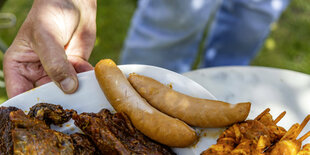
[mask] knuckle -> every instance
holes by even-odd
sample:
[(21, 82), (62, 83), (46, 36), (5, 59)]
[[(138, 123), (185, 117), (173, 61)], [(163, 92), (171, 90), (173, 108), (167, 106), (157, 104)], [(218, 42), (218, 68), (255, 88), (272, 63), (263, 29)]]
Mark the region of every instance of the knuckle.
[(65, 65), (63, 65), (60, 63), (55, 63), (57, 64), (49, 65), (48, 65), (44, 67), (47, 73), (53, 80), (57, 81), (61, 81), (67, 77), (68, 75), (67, 71), (66, 73)]

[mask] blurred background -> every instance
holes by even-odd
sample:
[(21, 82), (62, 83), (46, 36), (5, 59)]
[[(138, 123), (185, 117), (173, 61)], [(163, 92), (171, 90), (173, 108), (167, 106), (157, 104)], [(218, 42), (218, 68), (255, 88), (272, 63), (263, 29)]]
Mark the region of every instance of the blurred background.
[[(283, 14), (278, 22), (272, 25), (270, 35), (266, 40), (262, 50), (250, 64), (254, 66), (264, 66), (288, 69), (305, 73), (310, 74), (310, 0), (291, 0), (291, 3)], [(98, 0), (97, 23), (97, 36), (95, 46), (89, 61), (94, 65), (102, 58), (110, 58), (117, 62), (130, 24), (131, 18), (137, 5), (137, 0)], [(11, 44), (19, 28), (23, 22), (32, 4), (32, 0), (0, 0), (0, 45), (4, 51), (4, 49)], [(7, 98), (3, 82), (3, 74), (0, 70), (0, 103), (4, 102)], [(3, 55), (0, 51), (0, 66), (2, 71), (2, 63)], [(1, 23), (13, 22), (5, 25), (1, 24)], [(199, 60), (197, 56), (197, 65)]]

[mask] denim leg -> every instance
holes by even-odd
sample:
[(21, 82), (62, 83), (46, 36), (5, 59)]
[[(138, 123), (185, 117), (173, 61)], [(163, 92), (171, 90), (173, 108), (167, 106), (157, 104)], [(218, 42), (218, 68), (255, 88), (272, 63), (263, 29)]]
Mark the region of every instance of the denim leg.
[(121, 56), (121, 64), (148, 64), (163, 67), (178, 72), (182, 72), (189, 71), (198, 51), (198, 47), (200, 42), (207, 22), (211, 13), (215, 9), (218, 2), (217, 0), (140, 0), (139, 6), (134, 15), (128, 35)]
[(289, 3), (289, 0), (224, 0), (209, 31), (210, 33), (207, 40), (207, 48), (202, 66), (202, 67), (206, 67), (228, 65), (248, 65), (252, 59), (260, 49), (263, 44), (265, 39), (269, 33), (271, 24), (277, 20)]

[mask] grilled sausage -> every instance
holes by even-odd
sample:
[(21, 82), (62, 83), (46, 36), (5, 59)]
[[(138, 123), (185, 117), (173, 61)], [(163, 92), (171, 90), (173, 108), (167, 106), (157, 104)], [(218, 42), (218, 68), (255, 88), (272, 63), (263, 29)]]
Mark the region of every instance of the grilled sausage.
[(121, 71), (112, 60), (108, 59), (104, 59), (97, 63), (95, 67), (95, 71), (96, 77), (106, 97), (111, 104), (117, 112), (123, 112), (127, 114), (131, 120), (134, 126), (144, 134), (150, 138), (160, 143), (173, 147), (184, 147), (188, 146), (192, 144), (197, 140), (197, 136), (195, 130), (182, 121), (171, 117), (159, 111), (148, 104), (146, 100), (141, 97), (130, 84), (124, 75)]
[(141, 96), (147, 100), (152, 106), (166, 114), (184, 121), (188, 124), (193, 126), (200, 127), (224, 127), (232, 124), (238, 122), (242, 121), (246, 119), (249, 113), (251, 104), (248, 102), (245, 103), (231, 104), (225, 102), (214, 100), (204, 99), (192, 97), (178, 92), (163, 84), (149, 77), (144, 76), (136, 74), (130, 74), (128, 79), (131, 84)]

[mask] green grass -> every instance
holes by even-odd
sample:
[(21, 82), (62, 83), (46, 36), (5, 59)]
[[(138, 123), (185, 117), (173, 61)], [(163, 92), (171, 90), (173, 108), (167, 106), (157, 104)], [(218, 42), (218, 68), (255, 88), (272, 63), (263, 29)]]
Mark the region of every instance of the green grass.
[(252, 65), (266, 66), (289, 69), (310, 74), (310, 9), (310, 1), (306, 0), (293, 0), (291, 4), (287, 10), (283, 14), (277, 24), (272, 27), (272, 31), (271, 35), (267, 38), (266, 42), (262, 50), (252, 62)]
[(136, 4), (134, 0), (110, 0), (106, 1), (98, 1), (97, 22), (97, 38), (95, 47), (89, 60), (91, 64), (95, 65), (100, 59), (105, 58), (110, 58), (117, 62), (118, 60), (119, 54), (122, 48), (127, 32), (127, 30), (130, 24), (132, 16), (136, 8)]
[[(290, 69), (310, 74), (310, 0), (292, 0), (291, 4), (281, 17), (279, 21), (273, 26), (271, 34), (267, 39), (262, 50), (252, 62), (251, 65), (261, 66), (265, 66)], [(97, 35), (96, 44), (89, 61), (94, 65), (102, 58), (111, 58), (116, 61), (118, 61), (119, 54), (122, 48), (127, 31), (130, 25), (131, 18), (133, 14), (137, 4), (136, 0), (109, 0), (105, 1), (98, 0), (97, 23)], [(8, 29), (0, 30), (0, 37), (9, 45), (13, 40), (19, 28), (31, 7), (32, 1), (30, 0), (8, 0), (0, 12), (9, 12), (14, 13), (17, 17), (17, 23), (15, 27)], [(7, 99), (5, 89), (0, 88), (0, 103)], [(3, 55), (0, 54), (0, 66), (2, 69), (2, 61)]]

